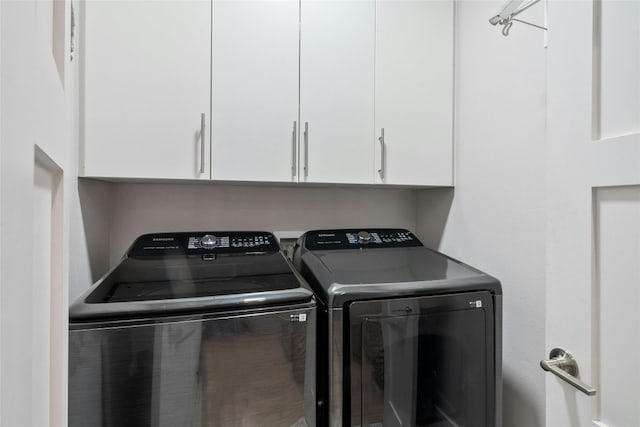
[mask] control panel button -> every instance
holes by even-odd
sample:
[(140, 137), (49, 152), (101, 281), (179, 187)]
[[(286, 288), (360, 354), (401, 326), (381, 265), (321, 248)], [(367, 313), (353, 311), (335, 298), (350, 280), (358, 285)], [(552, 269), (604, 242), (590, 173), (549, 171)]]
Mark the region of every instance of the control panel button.
[(357, 233), (358, 239), (358, 241), (361, 243), (368, 243), (371, 241), (372, 237), (370, 233), (366, 231), (361, 231)]
[(214, 248), (218, 245), (219, 241), (217, 237), (212, 235), (204, 235), (200, 240), (200, 244), (202, 248), (208, 249), (212, 249)]
[(231, 242), (231, 247), (236, 248), (244, 248), (253, 250), (254, 247), (260, 250), (270, 247), (272, 243), (268, 236), (256, 235), (251, 235), (249, 236), (244, 236), (232, 237)]

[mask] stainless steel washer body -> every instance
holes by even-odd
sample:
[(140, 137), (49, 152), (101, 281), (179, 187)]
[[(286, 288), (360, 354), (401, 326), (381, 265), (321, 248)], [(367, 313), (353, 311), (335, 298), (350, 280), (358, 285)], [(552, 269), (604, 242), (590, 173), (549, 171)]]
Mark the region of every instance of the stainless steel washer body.
[(116, 427), (135, 426), (204, 426), (237, 427), (249, 425), (276, 427), (315, 426), (316, 305), (312, 293), (280, 252), (274, 236), (263, 232), (201, 232), (197, 233), (166, 233), (140, 236), (118, 265), (70, 306), (69, 359), (69, 423), (71, 427), (104, 426)]
[(501, 285), (498, 280), (467, 265), (424, 247), (414, 235), (407, 230), (389, 229), (318, 230), (307, 232), (299, 240), (294, 253), (294, 265), (308, 281), (318, 298), (318, 376), (319, 424), (331, 426), (363, 426), (380, 427), (413, 426), (500, 427), (502, 407), (501, 341), (502, 303)]

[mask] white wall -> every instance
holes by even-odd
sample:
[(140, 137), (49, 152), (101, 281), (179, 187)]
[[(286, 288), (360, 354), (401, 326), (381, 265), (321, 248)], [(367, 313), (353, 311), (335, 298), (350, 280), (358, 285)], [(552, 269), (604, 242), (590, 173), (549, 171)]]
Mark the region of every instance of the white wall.
[[(417, 233), (429, 244), (499, 278), (502, 282), (504, 295), (503, 352), (504, 386), (504, 427), (531, 427), (544, 425), (545, 415), (544, 385), (545, 378), (537, 363), (545, 356), (545, 307), (546, 159), (545, 123), (546, 105), (546, 54), (543, 44), (543, 31), (515, 22), (508, 37), (502, 36), (499, 29), (487, 23), (505, 2), (462, 1), (457, 3), (456, 30), (456, 88), (455, 131), (456, 137), (455, 190), (422, 191), (417, 197)], [(518, 17), (523, 19), (543, 23), (542, 2)]]
[(70, 269), (68, 302), (71, 302), (91, 284), (105, 273), (110, 268), (110, 249), (111, 219), (113, 207), (113, 184), (95, 180), (81, 180), (77, 182), (76, 196), (71, 210), (70, 251), (71, 268)]
[[(66, 54), (62, 59), (67, 65), (61, 79), (53, 57), (49, 24), (43, 22), (51, 19), (40, 1), (1, 1), (1, 67), (0, 119), (1, 123), (0, 214), (2, 221), (2, 233), (0, 237), (0, 330), (2, 346), (0, 350), (0, 370), (2, 374), (0, 408), (0, 426), (29, 426), (37, 423), (54, 426), (66, 423), (66, 381), (66, 308), (61, 300), (66, 301), (68, 277), (68, 244), (63, 244), (62, 249), (50, 254), (52, 263), (51, 278), (56, 275), (51, 288), (42, 288), (46, 285), (35, 279), (33, 241), (50, 248), (52, 236), (34, 235), (34, 223), (39, 217), (35, 215), (34, 194), (34, 171), (37, 145), (41, 150), (39, 159), (47, 158), (45, 166), (62, 173), (59, 195), (62, 206), (59, 220), (52, 219), (51, 234), (63, 242), (68, 242), (70, 214), (74, 193), (77, 152), (74, 139), (75, 71)], [(30, 300), (41, 292), (50, 292), (50, 316), (44, 319), (37, 316)], [(69, 21), (68, 6), (63, 17), (61, 33), (68, 47)], [(51, 343), (52, 360), (36, 351), (46, 342)], [(44, 373), (48, 378), (36, 378), (34, 373)], [(50, 336), (58, 337), (62, 341), (50, 342)]]

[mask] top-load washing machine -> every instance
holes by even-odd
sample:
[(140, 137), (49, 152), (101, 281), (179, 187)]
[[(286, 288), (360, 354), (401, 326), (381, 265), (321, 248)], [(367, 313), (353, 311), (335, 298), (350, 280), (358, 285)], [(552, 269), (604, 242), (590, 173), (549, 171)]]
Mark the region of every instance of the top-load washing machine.
[(303, 427), (315, 425), (316, 307), (312, 292), (279, 251), (279, 246), (273, 234), (263, 232), (196, 232), (149, 234), (138, 238), (118, 265), (70, 306), (69, 357), (69, 427), (172, 427), (181, 426), (204, 427)]
[(421, 426), (440, 427), (501, 427), (501, 319), (502, 307), (501, 286), (498, 280), (471, 267), (425, 247), (410, 231), (398, 229), (310, 230), (299, 239), (294, 252), (294, 265), (309, 282), (318, 299), (318, 377), (319, 425), (377, 427)]

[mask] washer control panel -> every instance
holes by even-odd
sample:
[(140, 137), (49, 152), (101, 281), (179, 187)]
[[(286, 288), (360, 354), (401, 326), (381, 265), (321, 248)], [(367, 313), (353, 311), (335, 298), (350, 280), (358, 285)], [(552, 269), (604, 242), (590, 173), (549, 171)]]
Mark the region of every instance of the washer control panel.
[(304, 238), (304, 244), (307, 249), (312, 250), (327, 250), (350, 249), (377, 248), (410, 247), (423, 246), (421, 242), (408, 230), (400, 229), (343, 229), (341, 230), (316, 230), (305, 233)]
[(188, 249), (208, 249), (221, 248), (221, 249), (229, 247), (229, 236), (218, 236), (211, 234), (206, 234), (202, 236), (190, 236), (188, 243)]
[(167, 233), (149, 234), (141, 236), (136, 240), (129, 251), (128, 256), (136, 258), (157, 257), (172, 255), (180, 255), (185, 256), (211, 254), (215, 255), (272, 252), (280, 251), (276, 238), (271, 233), (265, 232), (204, 232)]

